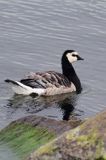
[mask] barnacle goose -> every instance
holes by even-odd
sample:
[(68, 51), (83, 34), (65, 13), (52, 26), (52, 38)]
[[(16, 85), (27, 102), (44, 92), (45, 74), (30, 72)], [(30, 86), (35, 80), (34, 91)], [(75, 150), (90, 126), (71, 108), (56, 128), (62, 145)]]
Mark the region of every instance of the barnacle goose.
[(83, 60), (76, 51), (72, 50), (67, 50), (63, 53), (61, 61), (62, 67), (62, 73), (60, 73), (53, 71), (40, 72), (34, 73), (30, 73), (26, 78), (19, 80), (21, 81), (16, 81), (8, 79), (5, 80), (5, 82), (11, 83), (13, 91), (17, 94), (21, 94), (26, 95), (34, 94), (42, 96), (49, 96), (59, 94), (67, 93), (75, 91), (78, 93), (80, 93), (82, 89), (80, 80), (79, 79), (72, 65), (72, 63), (78, 60)]

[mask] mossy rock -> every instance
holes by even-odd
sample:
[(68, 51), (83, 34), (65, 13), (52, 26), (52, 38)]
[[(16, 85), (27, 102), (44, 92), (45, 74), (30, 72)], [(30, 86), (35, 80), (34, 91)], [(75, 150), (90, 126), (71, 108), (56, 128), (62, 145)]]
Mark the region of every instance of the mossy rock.
[(48, 142), (57, 136), (55, 136), (55, 133), (50, 132), (46, 129), (36, 128), (36, 129), (31, 127), (30, 125), (20, 124), (15, 125), (12, 123), (11, 125), (2, 131), (0, 133), (0, 142), (5, 143), (11, 148), (13, 148), (14, 152), (18, 154), (16, 155), (19, 156), (21, 160), (22, 159), (28, 156), (30, 152), (31, 153), (34, 150), (38, 148), (42, 145)]
[(64, 121), (58, 121), (41, 117), (35, 116), (29, 116), (22, 118), (11, 123), (11, 124), (1, 131), (0, 132), (0, 143), (1, 145), (4, 144), (8, 145), (16, 154), (17, 158), (18, 156), (20, 160), (22, 159), (26, 159), (30, 153), (37, 149), (41, 146), (56, 138), (58, 136), (64, 132), (76, 126), (80, 123), (80, 120), (79, 123), (76, 119), (76, 123), (72, 122), (68, 123)]
[(57, 138), (51, 142), (43, 146), (42, 146), (36, 151), (32, 153), (28, 160), (70, 160), (106, 160), (106, 112), (103, 112), (93, 118), (88, 119), (88, 120), (78, 127), (72, 130), (66, 132), (58, 138)]

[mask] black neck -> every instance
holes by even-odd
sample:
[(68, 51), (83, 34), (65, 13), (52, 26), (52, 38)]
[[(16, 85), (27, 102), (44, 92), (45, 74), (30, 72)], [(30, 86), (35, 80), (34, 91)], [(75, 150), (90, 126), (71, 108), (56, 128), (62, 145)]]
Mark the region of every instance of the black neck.
[(80, 93), (81, 91), (82, 90), (80, 81), (71, 63), (69, 63), (67, 59), (62, 59), (62, 70), (64, 75), (68, 78), (71, 83), (72, 81), (74, 85), (75, 85), (77, 93)]

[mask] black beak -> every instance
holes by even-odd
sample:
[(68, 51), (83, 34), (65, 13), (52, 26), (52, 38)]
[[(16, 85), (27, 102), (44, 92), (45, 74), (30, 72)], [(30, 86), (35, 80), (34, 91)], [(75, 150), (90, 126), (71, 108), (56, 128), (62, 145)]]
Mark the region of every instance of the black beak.
[(78, 55), (77, 58), (79, 60), (85, 60), (83, 58)]

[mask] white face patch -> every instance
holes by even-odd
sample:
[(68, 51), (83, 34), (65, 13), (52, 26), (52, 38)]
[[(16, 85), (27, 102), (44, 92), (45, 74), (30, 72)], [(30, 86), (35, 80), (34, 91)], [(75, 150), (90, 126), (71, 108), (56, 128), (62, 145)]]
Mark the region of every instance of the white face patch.
[(78, 55), (78, 53), (77, 52), (73, 52), (71, 53), (67, 53), (66, 57), (67, 56), (69, 62), (72, 63), (76, 61), (77, 61), (77, 57), (72, 55)]

